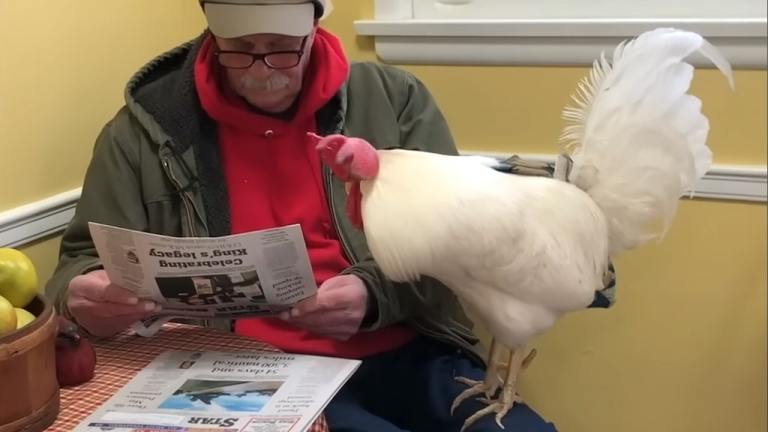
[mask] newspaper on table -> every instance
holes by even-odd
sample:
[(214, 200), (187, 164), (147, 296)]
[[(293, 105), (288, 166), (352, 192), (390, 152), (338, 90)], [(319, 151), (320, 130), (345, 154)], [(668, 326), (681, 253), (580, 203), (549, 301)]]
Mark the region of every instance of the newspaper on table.
[(273, 315), (289, 308), (295, 303), (316, 293), (317, 289), (300, 226), (294, 225), (221, 237), (174, 237), (153, 234), (90, 222), (89, 229), (98, 254), (111, 282), (135, 293), (141, 299), (154, 301), (162, 307), (156, 315), (134, 324), (133, 328), (139, 335), (148, 336), (154, 334), (164, 323), (174, 318), (210, 319)]
[(298, 432), (307, 430), (332, 398), (360, 365), (360, 361), (327, 357), (261, 352), (216, 352), (166, 351), (157, 357), (121, 389), (75, 428), (75, 432), (120, 431), (206, 432), (214, 430), (224, 432)]

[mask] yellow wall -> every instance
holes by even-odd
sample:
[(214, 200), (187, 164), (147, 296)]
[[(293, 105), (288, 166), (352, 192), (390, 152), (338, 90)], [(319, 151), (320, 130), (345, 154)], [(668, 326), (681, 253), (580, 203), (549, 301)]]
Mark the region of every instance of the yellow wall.
[[(619, 302), (612, 310), (585, 311), (568, 317), (535, 343), (541, 353), (523, 379), (523, 394), (536, 409), (557, 423), (562, 432), (671, 431), (679, 432), (764, 431), (768, 425), (766, 414), (766, 205), (704, 200), (684, 201), (667, 241), (618, 258)], [(134, 0), (127, 2), (80, 0), (76, 6), (45, 0), (4, 0), (0, 2), (0, 39), (6, 41), (6, 55), (0, 63), (0, 157), (3, 162), (0, 184), (7, 185), (0, 196), (0, 210), (79, 186), (97, 131), (121, 104), (123, 83), (136, 68), (154, 54), (197, 34), (203, 24), (194, 0)], [(547, 68), (408, 66), (430, 87), (445, 113), (463, 150), (552, 153), (560, 128), (559, 113), (585, 68)], [(715, 71), (698, 71), (693, 91), (701, 97), (712, 124), (711, 143), (718, 163), (766, 164), (766, 71), (737, 71), (737, 91), (732, 94)], [(371, 39), (355, 36), (352, 20), (372, 17), (372, 1), (341, 0), (326, 26), (341, 36), (351, 58), (375, 60)], [(58, 237), (34, 243), (25, 249), (36, 262), (44, 279), (53, 270)]]
[[(583, 68), (537, 67), (403, 66), (424, 81), (433, 93), (449, 121), (458, 143), (463, 149), (476, 151), (550, 153), (557, 151), (556, 143), (563, 124), (560, 119), (561, 109), (568, 103), (576, 84), (589, 70)], [(736, 92), (731, 92), (724, 78), (716, 70), (697, 70), (692, 91), (703, 100), (703, 111), (711, 120), (710, 144), (716, 157), (716, 164), (753, 164), (766, 165), (768, 133), (766, 127), (767, 108), (766, 103), (766, 71), (736, 71)], [(342, 38), (350, 57), (362, 60), (375, 60), (372, 38), (356, 36), (352, 22), (357, 19), (373, 18), (372, 0), (348, 2), (337, 1), (337, 8), (326, 25)]]
[(0, 185), (4, 185), (0, 199), (0, 211), (79, 186), (96, 136), (102, 126), (122, 104), (124, 84), (133, 72), (150, 58), (182, 41), (195, 36), (203, 27), (203, 20), (196, 2), (189, 0), (137, 0), (125, 1), (79, 0), (75, 3), (46, 0), (2, 0), (0, 4), (0, 38), (3, 42), (4, 55), (0, 62), (0, 158), (3, 168), (0, 172)]

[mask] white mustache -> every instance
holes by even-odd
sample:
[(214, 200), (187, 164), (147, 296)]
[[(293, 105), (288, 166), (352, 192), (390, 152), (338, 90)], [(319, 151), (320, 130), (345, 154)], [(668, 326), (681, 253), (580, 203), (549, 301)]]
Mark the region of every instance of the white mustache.
[(285, 75), (278, 73), (274, 73), (265, 79), (257, 79), (247, 75), (240, 78), (239, 83), (241, 88), (245, 90), (249, 90), (264, 91), (268, 92), (282, 89), (288, 86), (290, 79)]

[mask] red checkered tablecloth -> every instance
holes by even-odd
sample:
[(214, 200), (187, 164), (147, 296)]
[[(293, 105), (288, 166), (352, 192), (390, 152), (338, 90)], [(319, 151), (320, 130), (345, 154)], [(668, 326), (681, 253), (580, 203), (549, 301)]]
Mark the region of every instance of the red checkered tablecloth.
[[(75, 387), (61, 389), (60, 402), (60, 410), (57, 420), (47, 431), (62, 432), (70, 432), (83, 420), (114, 394), (160, 353), (167, 350), (247, 351), (276, 351), (274, 347), (224, 331), (195, 326), (167, 322), (155, 336), (147, 338), (129, 334), (122, 334), (110, 339), (98, 342), (94, 345), (97, 357), (97, 363), (94, 378), (85, 384)], [(307, 432), (328, 432), (328, 427), (322, 414)]]

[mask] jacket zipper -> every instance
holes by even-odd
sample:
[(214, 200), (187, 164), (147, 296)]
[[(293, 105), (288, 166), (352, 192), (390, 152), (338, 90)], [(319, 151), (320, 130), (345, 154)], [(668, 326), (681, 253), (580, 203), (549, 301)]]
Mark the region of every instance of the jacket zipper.
[(191, 194), (183, 189), (179, 181), (174, 174), (171, 164), (167, 156), (162, 156), (162, 164), (169, 178), (177, 189), (177, 190), (181, 191), (182, 200), (184, 207), (184, 213), (183, 222), (185, 222), (190, 236), (197, 237), (197, 231), (194, 226), (192, 216), (194, 213), (194, 203), (193, 205)]
[[(190, 236), (194, 237), (198, 236), (193, 219), (193, 214), (195, 214), (194, 203), (191, 194), (182, 187), (181, 183), (175, 175), (169, 157), (164, 154), (161, 158), (162, 164), (168, 177), (180, 193), (184, 207), (184, 214), (182, 223), (186, 223), (187, 229)], [(211, 327), (211, 321), (203, 318), (201, 321), (204, 327)]]

